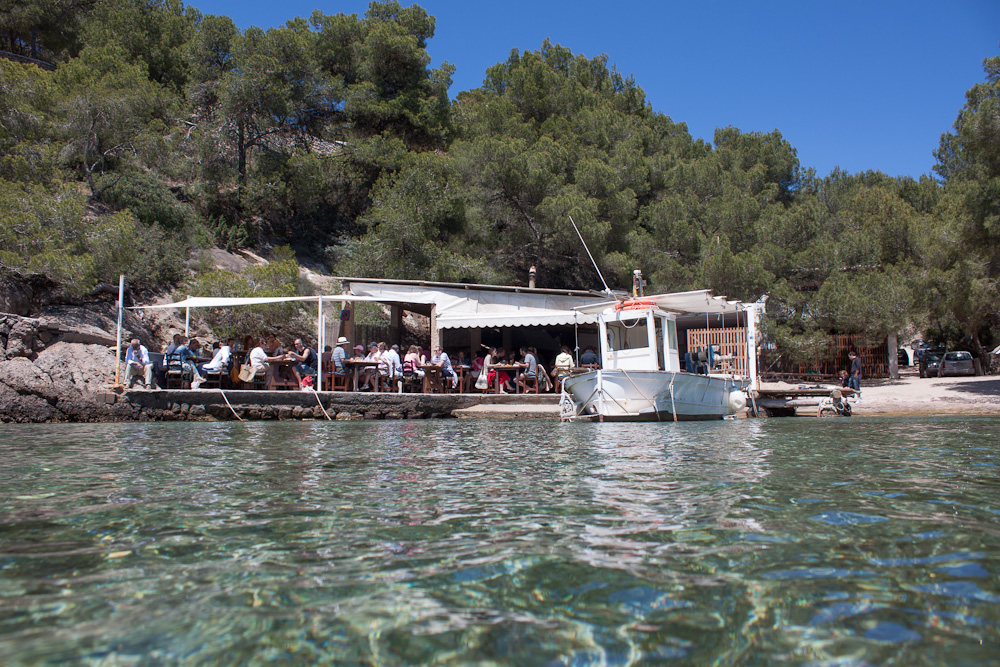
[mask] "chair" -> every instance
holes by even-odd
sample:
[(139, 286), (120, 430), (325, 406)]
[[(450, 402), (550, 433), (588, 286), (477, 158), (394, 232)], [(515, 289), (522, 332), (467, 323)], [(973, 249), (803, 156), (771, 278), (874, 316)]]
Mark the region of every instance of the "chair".
[(229, 364), (227, 363), (221, 366), (219, 370), (215, 371), (211, 370), (203, 370), (202, 374), (206, 381), (200, 386), (207, 388), (223, 388), (223, 383), (229, 384)]
[(708, 374), (708, 355), (705, 348), (699, 348), (697, 352), (697, 372), (700, 374)]
[(538, 379), (537, 375), (534, 377), (524, 377), (521, 383), (518, 384), (518, 393), (528, 393), (532, 392), (538, 395), (539, 391)]
[(183, 366), (179, 353), (176, 352), (166, 355), (165, 362), (166, 369), (165, 378), (165, 386), (167, 390), (172, 388), (183, 389), (186, 383), (190, 387), (191, 376), (191, 372)]
[(379, 392), (397, 392), (397, 384), (400, 380), (402, 376), (396, 376), (394, 372), (395, 369), (390, 368), (388, 375), (379, 375), (377, 385)]
[(346, 392), (351, 390), (352, 376), (348, 374), (344, 374), (330, 373), (328, 376), (332, 375), (332, 391), (344, 391)]
[(413, 373), (406, 373), (405, 370), (401, 377), (402, 384), (401, 389), (401, 393), (421, 393), (423, 385), (423, 378)]

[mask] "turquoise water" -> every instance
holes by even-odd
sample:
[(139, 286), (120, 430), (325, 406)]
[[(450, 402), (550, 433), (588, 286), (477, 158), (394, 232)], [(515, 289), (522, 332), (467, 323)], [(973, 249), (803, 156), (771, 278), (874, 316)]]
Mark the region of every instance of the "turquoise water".
[(1000, 419), (881, 420), (854, 418), (663, 424), (562, 424), (547, 422), (408, 421), (0, 426), (0, 655), (5, 664), (72, 664), (615, 665), (648, 664), (982, 665), (1000, 660)]

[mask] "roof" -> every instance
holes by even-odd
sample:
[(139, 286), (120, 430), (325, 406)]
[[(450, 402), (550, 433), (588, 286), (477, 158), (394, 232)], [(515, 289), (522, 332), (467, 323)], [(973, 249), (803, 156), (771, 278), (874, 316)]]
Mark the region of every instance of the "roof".
[[(692, 291), (655, 295), (639, 297), (642, 301), (649, 302), (661, 310), (668, 312), (693, 315), (738, 313), (742, 306), (741, 302), (728, 300), (725, 296), (713, 296), (710, 290), (696, 290)], [(581, 307), (581, 311), (589, 313), (598, 313), (613, 306), (618, 302), (605, 299), (603, 302)]]
[(372, 278), (338, 277), (334, 275), (333, 280), (339, 280), (346, 284), (353, 284), (404, 285), (425, 287), (431, 289), (452, 289), (473, 290), (491, 292), (507, 292), (572, 296), (581, 297), (598, 297), (606, 300), (608, 296), (605, 292), (592, 290), (579, 290), (563, 288), (544, 288), (521, 286), (511, 286), (444, 282), (412, 280), (396, 280)]
[(606, 301), (608, 296), (599, 292), (579, 290), (562, 290), (415, 281), (393, 281), (343, 278), (346, 288), (355, 295), (368, 297), (380, 302), (406, 304), (412, 309), (424, 304), (429, 314), (430, 305), (434, 305), (435, 325), (438, 329), (461, 328), (569, 325), (595, 323), (597, 316), (576, 309), (581, 306)]

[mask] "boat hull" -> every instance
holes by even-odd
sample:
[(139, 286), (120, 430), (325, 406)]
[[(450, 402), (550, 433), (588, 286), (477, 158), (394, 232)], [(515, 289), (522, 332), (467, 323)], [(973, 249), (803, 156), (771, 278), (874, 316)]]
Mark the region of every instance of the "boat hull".
[(727, 375), (703, 375), (684, 372), (601, 370), (568, 377), (563, 382), (562, 419), (593, 418), (609, 421), (663, 421), (716, 420), (734, 414), (730, 399), (730, 392), (743, 389), (743, 383)]

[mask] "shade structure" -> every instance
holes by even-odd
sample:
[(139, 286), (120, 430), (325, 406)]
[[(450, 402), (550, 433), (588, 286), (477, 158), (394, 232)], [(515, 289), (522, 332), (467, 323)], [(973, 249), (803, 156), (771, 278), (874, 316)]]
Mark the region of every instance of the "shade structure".
[[(674, 313), (695, 315), (712, 314), (732, 314), (739, 313), (743, 307), (742, 302), (730, 300), (723, 296), (715, 296), (708, 290), (697, 290), (692, 291), (644, 296), (639, 300), (651, 303), (661, 310)], [(583, 313), (598, 313), (609, 307), (613, 307), (618, 301), (606, 300), (600, 303), (578, 307)]]
[(349, 289), (352, 293), (386, 303), (419, 304), (435, 305), (435, 325), (440, 329), (503, 327), (550, 326), (596, 323), (597, 315), (574, 310), (579, 306), (599, 302), (607, 298), (587, 292), (575, 292), (548, 290), (501, 288), (489, 286), (452, 286), (444, 284), (371, 283), (351, 280)]
[(319, 295), (288, 297), (189, 297), (181, 301), (165, 304), (138, 306), (132, 306), (130, 309), (197, 308), (230, 307), (292, 302), (317, 301), (321, 298), (326, 301), (375, 301), (368, 297), (361, 297), (354, 295), (338, 294), (336, 295)]

